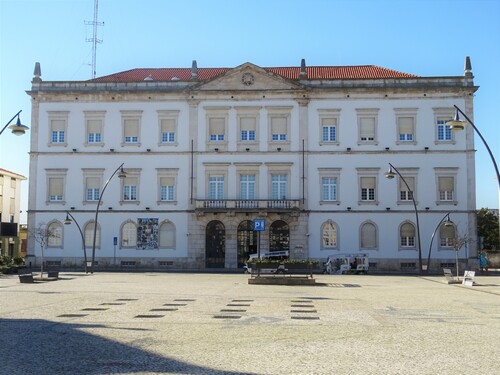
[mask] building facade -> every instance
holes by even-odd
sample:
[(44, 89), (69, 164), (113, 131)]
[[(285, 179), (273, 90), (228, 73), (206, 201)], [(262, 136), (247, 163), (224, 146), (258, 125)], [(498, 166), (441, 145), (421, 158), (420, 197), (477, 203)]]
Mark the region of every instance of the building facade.
[[(261, 68), (249, 62), (234, 68), (198, 68), (195, 60), (190, 68), (136, 69), (86, 81), (43, 81), (37, 64), (31, 88), (32, 114), (29, 215), (28, 226), (51, 228), (43, 259), (63, 265), (80, 265), (83, 261), (82, 238), (89, 258), (96, 234), (95, 258), (97, 268), (122, 267), (157, 269), (240, 269), (249, 253), (288, 249), (292, 258), (325, 260), (329, 256), (348, 253), (368, 253), (372, 270), (416, 272), (432, 250), (430, 269), (455, 264), (454, 241), (458, 238), (475, 239), (475, 178), (473, 129), (455, 135), (446, 124), (457, 105), (472, 117), (475, 87), (468, 59), (464, 77), (421, 77), (375, 66), (307, 67), (304, 60), (296, 67)], [(470, 241), (458, 254), (461, 263), (470, 264), (476, 257), (475, 241)], [(36, 265), (41, 262), (41, 246), (35, 241), (29, 241), (27, 250)], [(394, 180), (384, 178), (390, 162), (400, 174)], [(68, 210), (80, 227), (63, 224)], [(438, 225), (446, 214), (450, 214), (453, 226)], [(254, 231), (253, 223), (257, 219), (266, 226), (263, 231)], [(117, 178), (121, 166), (127, 176)]]
[(21, 248), (20, 228), (19, 224), (20, 216), (21, 182), (27, 179), (25, 176), (0, 168), (0, 251), (0, 255), (14, 257), (18, 257), (22, 255)]

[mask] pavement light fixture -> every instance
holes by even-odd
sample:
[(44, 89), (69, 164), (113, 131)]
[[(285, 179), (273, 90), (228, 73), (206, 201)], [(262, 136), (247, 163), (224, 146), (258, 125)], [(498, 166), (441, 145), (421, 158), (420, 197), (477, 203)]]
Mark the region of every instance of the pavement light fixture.
[(85, 241), (85, 237), (82, 230), (77, 221), (70, 212), (66, 211), (66, 217), (64, 221), (64, 225), (71, 225), (74, 221), (80, 233), (82, 240), (82, 244), (84, 256), (84, 264), (85, 272), (88, 273), (87, 258)]
[(114, 176), (114, 175), (118, 173), (118, 177), (121, 179), (125, 178), (127, 175), (123, 168), (124, 163), (122, 163), (113, 173), (108, 179), (104, 185), (103, 189), (100, 193), (96, 208), (94, 224), (93, 242), (92, 247), (92, 255), (90, 272), (93, 274), (95, 261), (95, 257), (96, 241), (98, 226), (98, 215), (101, 202), (103, 195), (109, 183)]
[(454, 227), (454, 223), (450, 218), (450, 213), (447, 213), (440, 221), (434, 230), (432, 235), (431, 238), (428, 255), (427, 262), (427, 273), (429, 273), (431, 254), (433, 241), (436, 234), (439, 228), (443, 225), (446, 227)]
[(422, 262), (422, 256), (420, 236), (420, 229), (418, 211), (416, 203), (413, 192), (404, 178), (397, 169), (389, 162), (390, 168), (385, 174), (385, 177), (389, 179), (393, 179), (397, 174), (403, 182), (408, 190), (408, 192), (411, 192), (411, 197), (414, 208), (416, 219), (417, 244), (418, 253), (419, 261), (419, 274), (422, 275), (422, 269), (423, 271)]
[[(12, 132), (14, 134), (18, 136), (25, 134), (25, 133), (29, 128), (30, 127), (21, 124), (20, 118), (20, 114), (22, 111), (21, 109), (17, 114), (12, 117), (2, 129), (0, 132), (0, 136), (2, 134), (4, 130), (8, 127)], [(17, 116), (17, 123), (14, 125), (9, 126), (9, 125)]]

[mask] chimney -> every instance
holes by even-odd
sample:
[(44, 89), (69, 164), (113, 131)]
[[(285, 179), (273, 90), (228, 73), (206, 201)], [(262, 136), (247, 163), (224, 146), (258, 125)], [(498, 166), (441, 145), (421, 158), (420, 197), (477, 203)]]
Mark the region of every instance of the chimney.
[(302, 59), (301, 62), (300, 73), (299, 78), (302, 79), (307, 79), (308, 77), (307, 78), (306, 66), (305, 59)]
[(198, 71), (196, 59), (192, 61), (191, 76), (191, 80), (198, 80)]

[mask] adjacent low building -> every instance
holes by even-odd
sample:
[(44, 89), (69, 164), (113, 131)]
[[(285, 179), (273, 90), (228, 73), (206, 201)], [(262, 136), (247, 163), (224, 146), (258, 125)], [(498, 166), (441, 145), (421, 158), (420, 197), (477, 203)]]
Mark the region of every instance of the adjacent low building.
[[(190, 68), (134, 69), (86, 81), (43, 81), (38, 63), (29, 93), (32, 98), (32, 117), (30, 167), (29, 228), (50, 228), (43, 256), (46, 262), (80, 266), (84, 260), (82, 236), (89, 260), (94, 249), (97, 268), (117, 267), (200, 270), (241, 268), (251, 252), (289, 250), (291, 258), (324, 260), (329, 256), (348, 253), (367, 253), (371, 270), (414, 272), (425, 266), (431, 249), (430, 269), (455, 266), (455, 240), (468, 238), (458, 255), (462, 266), (476, 261), (474, 136), (472, 128), (455, 135), (445, 123), (453, 117), (455, 104), (472, 118), (475, 87), (469, 59), (463, 76), (422, 77), (376, 66), (305, 66), (263, 67), (248, 63), (232, 68), (198, 68), (195, 60)], [(29, 241), (28, 252), (35, 264), (42, 262), (42, 248), (37, 241)], [(384, 177), (391, 163), (396, 179)], [(68, 211), (73, 225), (63, 225)], [(448, 213), (453, 225), (443, 223)]]

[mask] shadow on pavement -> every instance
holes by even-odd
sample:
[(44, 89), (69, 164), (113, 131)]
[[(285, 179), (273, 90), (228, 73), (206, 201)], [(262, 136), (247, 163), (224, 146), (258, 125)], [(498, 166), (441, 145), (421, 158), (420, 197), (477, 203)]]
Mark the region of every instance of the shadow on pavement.
[(87, 333), (82, 329), (91, 328), (107, 328), (101, 325), (69, 324), (44, 320), (6, 319), (0, 319), (0, 343), (2, 349), (1, 373), (8, 374), (49, 374), (53, 375), (60, 374), (121, 374), (144, 373), (175, 374), (243, 374), (234, 371), (226, 372), (181, 361), (163, 356), (105, 338)]

